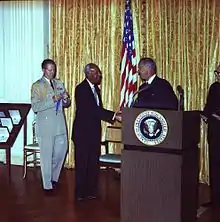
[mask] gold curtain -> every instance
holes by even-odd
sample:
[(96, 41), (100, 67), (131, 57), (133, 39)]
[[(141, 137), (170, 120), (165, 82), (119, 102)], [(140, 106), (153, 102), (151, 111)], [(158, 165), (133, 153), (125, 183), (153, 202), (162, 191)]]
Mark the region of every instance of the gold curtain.
[[(153, 57), (157, 63), (159, 75), (169, 80), (175, 89), (177, 85), (181, 84), (185, 91), (185, 110), (202, 110), (205, 103), (208, 89), (210, 85), (214, 80), (213, 71), (219, 59), (219, 37), (220, 22), (219, 13), (220, 5), (219, 0), (131, 0), (134, 26), (134, 30), (137, 59), (143, 56)], [(75, 110), (74, 97), (75, 86), (84, 79), (83, 68), (87, 63), (92, 62), (97, 63), (103, 72), (102, 93), (103, 103), (106, 108), (115, 110), (119, 107), (120, 87), (120, 73), (119, 68), (121, 57), (121, 52), (125, 1), (111, 0), (53, 0), (51, 3), (51, 36), (50, 55), (56, 61), (58, 68), (58, 76), (64, 81), (66, 86), (72, 97), (72, 107), (66, 111), (69, 135), (71, 135)], [(201, 122), (200, 163), (200, 179), (207, 182), (208, 180), (208, 166), (206, 132), (206, 126)], [(74, 167), (74, 160), (73, 156), (74, 148), (70, 137), (69, 139), (69, 153), (66, 164), (67, 167)], [(103, 123), (103, 130), (107, 124)]]

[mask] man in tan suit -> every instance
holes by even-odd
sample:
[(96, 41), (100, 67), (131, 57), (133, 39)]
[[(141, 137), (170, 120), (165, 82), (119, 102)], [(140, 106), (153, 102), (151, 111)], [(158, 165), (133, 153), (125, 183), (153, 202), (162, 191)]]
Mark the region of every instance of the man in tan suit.
[(66, 155), (67, 149), (67, 135), (66, 124), (63, 112), (63, 107), (69, 107), (70, 103), (70, 99), (66, 90), (61, 80), (54, 78), (56, 73), (56, 65), (54, 61), (50, 59), (47, 59), (42, 62), (43, 77), (34, 83), (33, 83), (31, 91), (31, 100), (32, 108), (36, 116), (36, 131), (40, 148), (41, 167), (41, 171), (44, 191), (48, 194), (52, 194), (54, 189), (57, 184), (62, 166)]

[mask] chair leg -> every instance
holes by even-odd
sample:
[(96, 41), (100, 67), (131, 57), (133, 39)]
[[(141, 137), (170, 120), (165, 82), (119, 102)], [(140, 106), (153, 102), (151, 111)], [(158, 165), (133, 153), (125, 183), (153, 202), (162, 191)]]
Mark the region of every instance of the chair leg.
[(106, 167), (106, 179), (105, 177), (106, 183), (106, 196), (105, 194), (106, 199), (108, 199), (109, 187), (109, 167)]
[(34, 168), (36, 168), (37, 164), (36, 165), (37, 157), (36, 151), (33, 156), (34, 160)]
[(23, 164), (23, 179), (27, 178), (26, 177), (27, 171), (27, 153), (28, 152), (24, 151)]

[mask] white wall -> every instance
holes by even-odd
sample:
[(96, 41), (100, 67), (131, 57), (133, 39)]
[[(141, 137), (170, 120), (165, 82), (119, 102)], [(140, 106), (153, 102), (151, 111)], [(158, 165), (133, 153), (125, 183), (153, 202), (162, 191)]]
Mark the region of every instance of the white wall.
[[(48, 1), (37, 1), (0, 1), (0, 25), (1, 29), (0, 36), (0, 71), (0, 102), (19, 103), (30, 103), (30, 91), (32, 83), (42, 76), (41, 67), (41, 62), (48, 56), (49, 36), (49, 5)], [(12, 164), (23, 164), (23, 129), (22, 129), (12, 149)], [(31, 110), (28, 116), (28, 142), (32, 142), (32, 129), (31, 124), (34, 117), (32, 110)], [(5, 161), (5, 154), (4, 150), (0, 150), (0, 161)]]

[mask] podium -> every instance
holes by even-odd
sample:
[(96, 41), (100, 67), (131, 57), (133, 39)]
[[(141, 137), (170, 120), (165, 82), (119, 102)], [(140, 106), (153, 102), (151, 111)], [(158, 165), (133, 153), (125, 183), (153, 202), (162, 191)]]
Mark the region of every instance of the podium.
[[(10, 179), (11, 169), (11, 147), (13, 146), (16, 139), (23, 125), (24, 125), (24, 145), (26, 145), (27, 141), (27, 116), (30, 110), (31, 106), (30, 104), (10, 103), (0, 103), (0, 129), (4, 132), (8, 132), (8, 137), (5, 138), (5, 141), (1, 140), (0, 145), (0, 149), (4, 149), (6, 153), (6, 165), (8, 178)], [(6, 121), (6, 125), (3, 124), (3, 119), (5, 123)], [(9, 126), (12, 125), (12, 127)]]
[(184, 111), (154, 110), (131, 108), (125, 108), (122, 112), (123, 123), (122, 124), (122, 139), (124, 146), (122, 153), (121, 176), (121, 222), (195, 222), (196, 218), (198, 191), (198, 167), (199, 153), (198, 144), (200, 140), (200, 115), (199, 111)]

